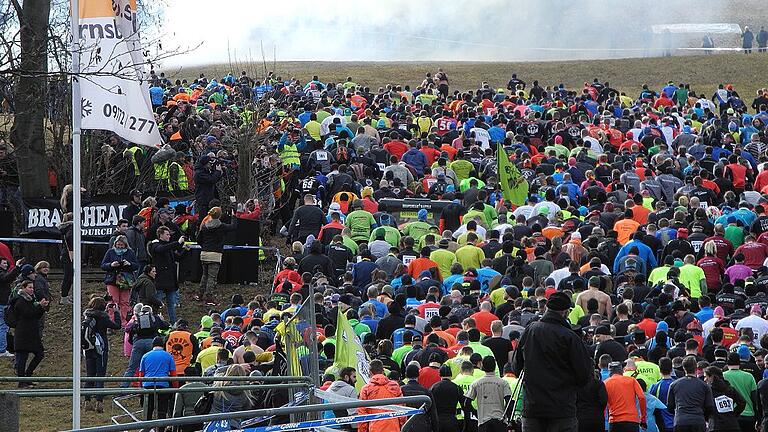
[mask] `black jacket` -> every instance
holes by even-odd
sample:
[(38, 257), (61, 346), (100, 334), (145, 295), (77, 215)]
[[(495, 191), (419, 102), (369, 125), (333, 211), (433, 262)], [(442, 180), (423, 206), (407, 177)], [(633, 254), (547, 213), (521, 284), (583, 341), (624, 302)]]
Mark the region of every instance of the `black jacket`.
[(200, 231), (197, 237), (197, 241), (200, 246), (202, 251), (209, 252), (215, 252), (222, 253), (223, 251), (224, 241), (226, 233), (236, 229), (236, 222), (231, 224), (223, 224), (220, 219), (211, 219), (201, 226)]
[(107, 329), (119, 330), (121, 327), (120, 313), (114, 313), (114, 320), (110, 318), (108, 313), (105, 311), (89, 309), (84, 310), (84, 318), (91, 318), (95, 319), (95, 330), (102, 338), (107, 348), (109, 343), (109, 339), (107, 335)]
[(10, 296), (12, 288), (13, 283), (20, 273), (21, 266), (16, 266), (9, 271), (0, 271), (0, 305), (6, 305)]
[(558, 313), (547, 311), (540, 320), (529, 325), (521, 336), (513, 362), (514, 373), (519, 376), (524, 370), (524, 397), (523, 416), (535, 418), (567, 418), (576, 416), (576, 395), (579, 388), (587, 384), (591, 378), (593, 367), (584, 343), (572, 329), (568, 321)]
[(208, 170), (205, 165), (198, 164), (195, 168), (194, 176), (195, 188), (195, 198), (198, 203), (207, 209), (211, 200), (215, 199), (215, 184), (221, 179), (223, 175), (222, 171), (215, 170)]
[[(740, 428), (738, 421), (740, 415), (746, 407), (746, 401), (735, 388), (730, 385), (727, 381), (720, 380), (711, 384), (713, 398), (715, 399), (715, 408), (721, 405), (724, 412), (719, 412), (718, 409), (713, 410), (711, 417), (709, 419), (709, 429), (714, 431), (739, 430)], [(729, 404), (733, 411), (726, 411)], [(724, 398), (730, 398), (730, 401)], [(721, 398), (720, 402), (717, 398)]]
[(295, 210), (293, 217), (288, 226), (288, 235), (291, 240), (304, 242), (309, 234), (313, 234), (316, 238), (321, 228), (326, 223), (325, 215), (321, 209), (314, 205), (303, 205)]
[[(323, 274), (332, 279), (335, 279), (335, 272), (333, 263), (331, 259), (321, 253), (311, 253), (304, 257), (299, 264), (297, 271), (301, 274), (308, 272), (314, 274), (316, 266), (319, 266)], [(317, 244), (320, 246), (319, 241)]]
[[(410, 379), (405, 385), (401, 386), (403, 396), (412, 396), (425, 395), (430, 397), (433, 401), (425, 414), (414, 419), (412, 426), (411, 431), (438, 431), (439, 427), (437, 417), (437, 413), (434, 407), (434, 398), (431, 392), (420, 384), (419, 384), (417, 379)], [(420, 408), (421, 404), (420, 403), (407, 404), (412, 408)]]
[(582, 421), (604, 421), (604, 413), (608, 398), (606, 389), (604, 383), (597, 377), (591, 377), (588, 384), (580, 388), (577, 393), (578, 420)]
[(15, 328), (14, 347), (16, 352), (22, 351), (35, 352), (43, 351), (42, 336), (42, 325), (44, 313), (44, 308), (33, 298), (29, 299), (21, 295), (15, 295), (11, 300), (16, 314), (17, 324)]
[(379, 321), (376, 331), (376, 337), (378, 340), (385, 339), (389, 339), (396, 330), (404, 327), (404, 323), (405, 317), (401, 314), (394, 315), (389, 315)]
[(603, 354), (609, 354), (613, 361), (618, 361), (622, 362), (626, 360), (628, 356), (627, 352), (623, 345), (614, 339), (610, 339), (603, 342), (597, 344), (594, 358), (596, 362)]
[(152, 263), (156, 266), (157, 272), (155, 283), (158, 290), (167, 291), (174, 291), (178, 290), (176, 262), (177, 260), (176, 252), (182, 249), (183, 245), (177, 241), (165, 242), (159, 240), (149, 243), (148, 249), (152, 258)]

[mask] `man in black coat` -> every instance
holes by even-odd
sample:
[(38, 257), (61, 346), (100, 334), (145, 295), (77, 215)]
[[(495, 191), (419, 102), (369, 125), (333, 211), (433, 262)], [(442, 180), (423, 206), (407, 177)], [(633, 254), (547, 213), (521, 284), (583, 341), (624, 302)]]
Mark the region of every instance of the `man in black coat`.
[(572, 305), (567, 293), (557, 292), (551, 295), (547, 302), (547, 310), (539, 321), (529, 325), (522, 334), (513, 363), (514, 373), (518, 376), (524, 373), (524, 403), (522, 424), (525, 431), (532, 432), (555, 430), (568, 432), (577, 430), (576, 407), (576, 395), (579, 388), (587, 384), (594, 369), (584, 343), (572, 329), (566, 318)]
[(195, 191), (195, 212), (202, 217), (208, 213), (210, 201), (215, 198), (215, 185), (223, 177), (223, 166), (220, 164), (215, 164), (212, 158), (206, 154), (200, 157), (194, 171)]
[[(403, 396), (414, 396), (425, 395), (430, 397), (433, 401), (430, 405), (425, 414), (417, 417), (413, 422), (411, 430), (416, 431), (431, 431), (436, 430), (438, 423), (437, 415), (434, 402), (434, 397), (430, 390), (421, 385), (418, 380), (420, 368), (416, 364), (411, 364), (406, 367), (406, 373), (407, 383), (401, 387)], [(408, 405), (412, 408), (419, 408), (421, 403), (412, 403)]]
[(164, 301), (167, 309), (170, 321), (175, 323), (176, 319), (175, 309), (179, 299), (178, 290), (177, 267), (177, 261), (182, 249), (186, 250), (190, 249), (184, 244), (185, 240), (183, 236), (177, 241), (171, 241), (171, 233), (169, 228), (162, 226), (157, 230), (158, 240), (150, 242), (148, 246), (148, 250), (156, 269), (157, 273), (155, 281), (157, 292), (158, 300)]
[(315, 204), (315, 199), (313, 195), (309, 194), (304, 196), (304, 205), (296, 209), (291, 220), (288, 225), (288, 242), (296, 241), (305, 242), (307, 237), (311, 234), (317, 237), (321, 228), (326, 223), (325, 215), (321, 209)]
[(321, 272), (330, 279), (336, 280), (334, 265), (330, 258), (323, 253), (323, 247), (320, 241), (315, 240), (310, 247), (310, 253), (301, 260), (297, 271), (301, 274), (308, 272), (314, 275), (318, 267)]
[(622, 362), (626, 360), (628, 355), (626, 350), (622, 344), (618, 342), (612, 337), (610, 327), (602, 325), (595, 329), (595, 340), (596, 342), (594, 359), (597, 360), (604, 354), (610, 355), (613, 360)]

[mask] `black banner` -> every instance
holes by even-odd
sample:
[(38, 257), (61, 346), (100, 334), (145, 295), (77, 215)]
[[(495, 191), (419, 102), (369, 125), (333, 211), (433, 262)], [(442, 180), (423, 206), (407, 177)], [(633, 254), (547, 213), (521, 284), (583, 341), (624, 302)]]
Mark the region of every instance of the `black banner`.
[[(122, 217), (122, 212), (127, 206), (127, 199), (123, 197), (99, 197), (82, 204), (82, 237), (93, 240), (107, 240), (114, 232), (118, 222)], [(60, 238), (58, 226), (61, 222), (62, 216), (59, 199), (24, 199), (23, 234), (40, 238)], [(191, 199), (175, 199), (170, 202), (171, 207), (181, 203), (187, 205)]]

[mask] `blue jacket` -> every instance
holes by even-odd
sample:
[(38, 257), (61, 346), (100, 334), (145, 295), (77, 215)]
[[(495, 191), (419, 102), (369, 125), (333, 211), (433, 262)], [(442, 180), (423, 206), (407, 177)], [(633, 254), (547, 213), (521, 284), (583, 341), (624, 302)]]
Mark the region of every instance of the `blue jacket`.
[(481, 289), (481, 293), (488, 293), (489, 289), (489, 285), (492, 279), (497, 276), (501, 276), (501, 274), (495, 270), (489, 267), (483, 267), (476, 270), (478, 274), (476, 280), (480, 281)]
[[(105, 254), (100, 267), (106, 272), (104, 283), (110, 285), (114, 285), (116, 282), (118, 273), (127, 272), (133, 273), (139, 269), (139, 264), (134, 251), (129, 248), (121, 255), (118, 255), (114, 248), (110, 248)], [(112, 267), (111, 263), (115, 261), (121, 262), (120, 267)], [(123, 260), (129, 261), (127, 265), (122, 264)]]
[(614, 274), (618, 272), (621, 259), (629, 253), (631, 247), (636, 246), (639, 252), (639, 257), (645, 261), (647, 270), (657, 267), (657, 261), (653, 251), (646, 245), (640, 241), (636, 240), (632, 240), (625, 244), (619, 251), (614, 261), (613, 268)]
[(503, 142), (506, 136), (506, 131), (502, 128), (497, 126), (493, 126), (488, 129), (488, 133), (493, 143)]
[(443, 295), (450, 294), (452, 286), (456, 283), (462, 284), (464, 280), (464, 276), (461, 274), (456, 275), (452, 275), (447, 277), (443, 282)]
[(569, 182), (564, 182), (557, 186), (554, 193), (558, 196), (560, 195), (560, 191), (564, 188), (567, 189), (569, 199), (573, 202), (577, 202), (578, 198), (581, 194), (579, 187), (571, 181), (567, 181)]
[(403, 155), (401, 160), (405, 163), (409, 165), (416, 171), (419, 176), (422, 176), (425, 168), (428, 162), (425, 155), (420, 150), (415, 148), (411, 148), (405, 153)]

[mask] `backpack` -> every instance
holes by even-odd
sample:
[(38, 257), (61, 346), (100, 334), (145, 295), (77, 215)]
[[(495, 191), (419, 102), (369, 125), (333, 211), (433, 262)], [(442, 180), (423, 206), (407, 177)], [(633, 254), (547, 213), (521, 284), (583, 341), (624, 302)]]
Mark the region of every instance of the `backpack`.
[(135, 320), (135, 324), (134, 325), (136, 329), (141, 330), (151, 330), (154, 326), (154, 320), (152, 314), (148, 313), (144, 313), (137, 316)]
[(194, 406), (194, 410), (195, 414), (202, 415), (210, 413), (213, 405), (214, 397), (213, 392), (205, 392), (197, 401)]
[(81, 336), (81, 347), (84, 352), (95, 350), (97, 354), (101, 355), (103, 353), (103, 349), (105, 345), (103, 338), (96, 330), (96, 324), (97, 320), (92, 316), (87, 316), (82, 323)]
[(349, 149), (346, 147), (341, 145), (337, 147), (334, 155), (337, 162), (340, 164), (344, 163), (345, 164), (349, 162)]
[(4, 306), (4, 320), (7, 325), (11, 328), (15, 328), (17, 324), (18, 320), (17, 314), (15, 310), (15, 303), (16, 299), (12, 299), (9, 304)]

